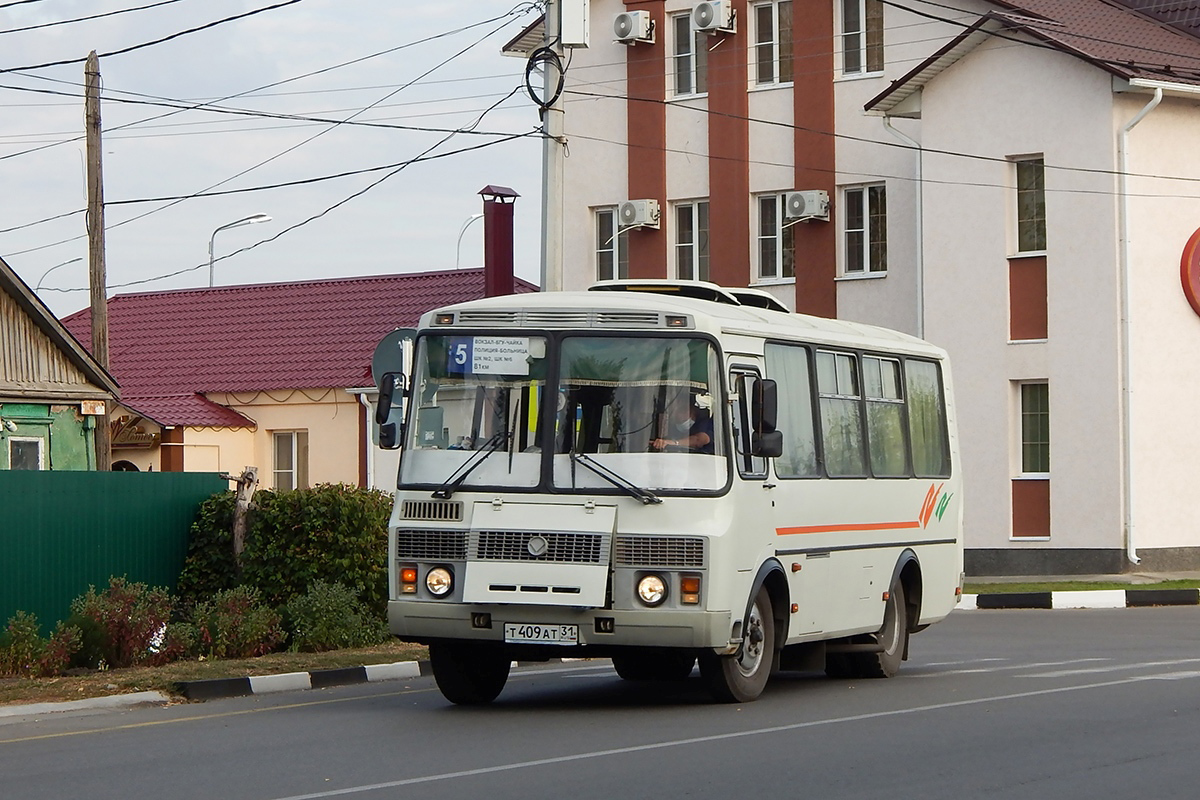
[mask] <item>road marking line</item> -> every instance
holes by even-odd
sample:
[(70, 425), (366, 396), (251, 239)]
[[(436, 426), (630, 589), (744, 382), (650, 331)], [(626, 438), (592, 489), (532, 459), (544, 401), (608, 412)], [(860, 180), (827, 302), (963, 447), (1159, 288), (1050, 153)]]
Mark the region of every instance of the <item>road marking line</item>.
[(458, 771), (277, 798), (274, 800), (311, 800), (365, 793), (375, 791), (499, 773), (552, 765), (694, 745), (712, 743), (838, 724), (869, 720), (1065, 693), (1075, 691), (1120, 686), (1162, 678), (1162, 676), (1135, 676), (1117, 680), (1074, 686), (1028, 691), (968, 700), (964, 700), (805, 722), (766, 728), (659, 742), (649, 744), (601, 750)]
[(1072, 670), (1061, 670), (1017, 676), (1023, 678), (1054, 678), (1078, 675), (1106, 673), (1127, 670), (1200, 663), (1200, 658), (1193, 658), (1189, 659), (1183, 659), (1149, 662), (1139, 662)]

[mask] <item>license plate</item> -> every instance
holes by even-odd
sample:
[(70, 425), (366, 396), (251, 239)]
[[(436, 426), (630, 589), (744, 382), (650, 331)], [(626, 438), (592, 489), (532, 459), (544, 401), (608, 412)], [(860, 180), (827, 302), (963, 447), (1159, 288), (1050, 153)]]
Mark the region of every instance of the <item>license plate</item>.
[(570, 645), (578, 644), (578, 626), (571, 624), (546, 624), (506, 623), (504, 629), (505, 643), (522, 644), (547, 644)]

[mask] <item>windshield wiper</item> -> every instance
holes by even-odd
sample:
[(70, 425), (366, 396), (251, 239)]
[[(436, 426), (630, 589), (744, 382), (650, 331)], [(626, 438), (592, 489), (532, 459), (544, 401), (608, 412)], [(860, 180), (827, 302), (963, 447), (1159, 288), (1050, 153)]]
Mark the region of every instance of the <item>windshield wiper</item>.
[(438, 489), (433, 492), (432, 497), (439, 499), (449, 499), (455, 491), (476, 468), (503, 444), (508, 441), (509, 434), (507, 430), (496, 432), (476, 451), (465, 461), (455, 471)]
[(632, 496), (644, 505), (661, 504), (661, 498), (649, 491), (640, 487), (598, 462), (584, 454), (577, 454), (573, 449), (569, 454), (573, 464), (581, 464), (596, 474)]

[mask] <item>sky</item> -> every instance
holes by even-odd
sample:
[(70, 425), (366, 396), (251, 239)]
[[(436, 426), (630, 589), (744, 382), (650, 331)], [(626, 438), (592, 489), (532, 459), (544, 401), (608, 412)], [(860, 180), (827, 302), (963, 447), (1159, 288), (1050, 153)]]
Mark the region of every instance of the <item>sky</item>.
[[(541, 146), (538, 110), (524, 89), (524, 61), (499, 54), (502, 46), (538, 16), (533, 3), (516, 0), (0, 0), (0, 255), (61, 317), (88, 306), (83, 59), (94, 49), (101, 57), (107, 295), (208, 286), (208, 243), (214, 245), (214, 284), (220, 286), (454, 269), (482, 264), (482, 221), (467, 222), (483, 210), (479, 189), (496, 184), (516, 190), (515, 272), (521, 278), (538, 281), (541, 180)], [(144, 47), (146, 43), (260, 9), (268, 10)], [(215, 231), (228, 224), (260, 213), (272, 220)]]

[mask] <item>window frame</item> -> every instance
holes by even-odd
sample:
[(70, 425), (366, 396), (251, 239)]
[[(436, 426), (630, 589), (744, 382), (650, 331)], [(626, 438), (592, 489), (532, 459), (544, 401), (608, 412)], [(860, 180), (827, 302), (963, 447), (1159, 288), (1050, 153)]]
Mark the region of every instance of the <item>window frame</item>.
[(6, 438), (7, 444), (8, 470), (14, 470), (13, 463), (13, 444), (19, 444), (37, 443), (37, 466), (36, 470), (26, 470), (22, 469), (21, 471), (42, 471), (46, 470), (46, 441), (43, 437), (24, 435), (11, 435)]
[[(291, 490), (309, 488), (309, 455), (310, 449), (307, 429), (272, 430), (272, 471), (273, 485), (276, 490)], [(290, 453), (292, 462), (290, 469), (281, 469), (279, 465), (279, 445), (282, 437), (290, 437)], [(284, 486), (280, 484), (281, 475), (290, 476), (290, 486)]]
[[(1024, 256), (1046, 253), (1047, 231), (1045, 166), (1044, 155), (1013, 158), (1014, 214), (1014, 253)], [(1022, 174), (1031, 166), (1036, 166), (1035, 174)], [(1032, 210), (1027, 208), (1027, 200), (1033, 204)]]
[[(1052, 468), (1051, 451), (1051, 419), (1049, 399), (1049, 382), (1044, 380), (1018, 381), (1017, 388), (1017, 478), (1046, 479), (1050, 477)], [(1036, 398), (1044, 403), (1044, 408), (1029, 409), (1026, 389), (1042, 388), (1041, 397)]]
[[(772, 192), (755, 195), (756, 234), (754, 240), (756, 283), (791, 283), (795, 281), (796, 259), (795, 235), (792, 227), (798, 220), (786, 221), (786, 193)], [(764, 274), (763, 268), (766, 255), (764, 248), (769, 241), (774, 249), (773, 262), (773, 274)], [(774, 219), (771, 233), (764, 232), (765, 208), (769, 201)]]
[[(593, 209), (594, 230), (595, 234), (593, 256), (596, 280), (628, 279), (629, 267), (628, 247), (629, 243), (629, 228), (622, 229), (619, 223), (618, 206), (600, 206)], [(600, 242), (602, 234), (601, 219), (605, 216), (609, 217), (613, 234), (604, 242)], [(605, 275), (602, 271), (602, 258), (604, 254), (610, 254), (611, 262), (610, 266), (612, 274)], [(605, 249), (604, 244), (612, 245)]]
[[(672, 96), (680, 98), (702, 97), (707, 95), (707, 33), (695, 29), (690, 8), (686, 13), (678, 13), (670, 15), (672, 38)], [(685, 39), (681, 34), (681, 23), (685, 22), (690, 35)], [(682, 82), (682, 75), (688, 79), (685, 87)], [(680, 50), (685, 42), (687, 46), (687, 50)], [(680, 68), (686, 62), (686, 71)]]
[[(710, 273), (710, 230), (709, 201), (705, 199), (696, 199), (674, 203), (672, 220), (675, 229), (673, 241), (675, 274), (677, 279), (708, 281)], [(682, 215), (686, 211), (689, 217), (691, 238), (687, 241), (682, 240), (685, 230)], [(688, 274), (684, 275), (684, 261), (685, 253), (688, 261), (687, 268)]]
[[(839, 28), (838, 42), (834, 49), (841, 54), (841, 75), (852, 77), (878, 76), (884, 71), (884, 10), (882, 0), (841, 0), (838, 6)], [(852, 7), (857, 20), (854, 30), (849, 29), (853, 18), (848, 12)], [(852, 36), (856, 40), (852, 47), (851, 42)]]
[[(843, 258), (841, 276), (853, 278), (887, 277), (887, 229), (888, 225), (886, 183), (874, 183), (843, 187), (842, 192)], [(851, 227), (852, 212), (861, 220), (861, 227)], [(851, 241), (853, 235), (861, 235), (861, 242), (857, 244)], [(852, 255), (856, 257), (856, 267), (851, 267)]]
[[(792, 85), (794, 81), (794, 57), (792, 40), (794, 35), (794, 5), (792, 0), (769, 0), (753, 4), (754, 39), (751, 45), (751, 62), (755, 86), (761, 88)], [(770, 38), (764, 41), (762, 37), (763, 29), (763, 11), (769, 12)], [(763, 67), (769, 63), (771, 74), (764, 78)], [(786, 33), (780, 22), (787, 16)], [(769, 54), (769, 59), (763, 58), (764, 47)], [(787, 10), (786, 15), (782, 13), (784, 6)]]

